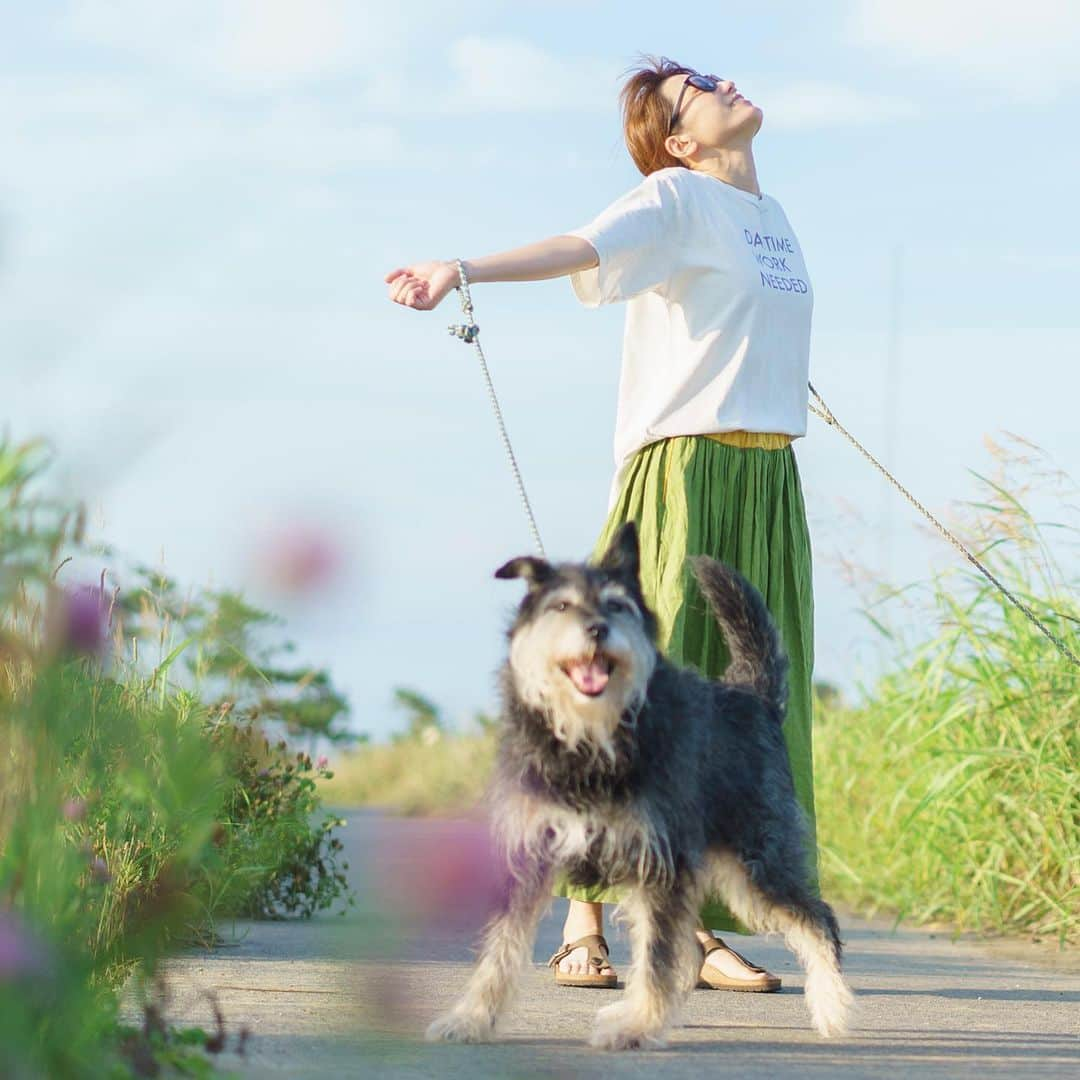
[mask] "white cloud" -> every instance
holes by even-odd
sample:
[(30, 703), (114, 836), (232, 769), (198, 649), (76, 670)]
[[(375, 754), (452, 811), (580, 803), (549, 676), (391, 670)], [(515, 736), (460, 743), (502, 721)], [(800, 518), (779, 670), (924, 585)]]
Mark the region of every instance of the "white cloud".
[(778, 87), (762, 96), (765, 127), (792, 130), (858, 126), (915, 116), (918, 110), (912, 101), (900, 97), (867, 93), (844, 85), (817, 81), (803, 81)]
[(61, 29), (79, 42), (109, 49), (238, 91), (263, 90), (334, 74), (379, 56), (382, 61), (405, 46), (418, 19), (427, 17), (425, 0), (415, 0), (405, 7), (368, 0), (156, 0), (75, 0), (61, 20)]
[(519, 37), (468, 35), (451, 42), (448, 51), (449, 76), (436, 83), (431, 74), (419, 79), (402, 69), (378, 71), (362, 101), (365, 108), (400, 114), (448, 115), (475, 112), (548, 112), (562, 110), (605, 111), (617, 113), (617, 97), (620, 83), (618, 65), (587, 57), (562, 57)]
[(508, 111), (550, 110), (571, 108), (594, 109), (614, 109), (617, 95), (616, 72), (602, 63), (582, 58), (563, 59), (524, 40), (505, 37), (466, 36), (455, 41), (450, 52), (450, 64), (459, 79), (454, 96), (455, 105), (462, 110), (484, 108)]
[(329, 175), (339, 170), (403, 160), (407, 151), (398, 129), (384, 120), (368, 119), (331, 104), (293, 101), (280, 97), (231, 109), (151, 90), (141, 81), (100, 80), (78, 77), (56, 81), (21, 77), (0, 80), (0, 92), (8, 101), (18, 101), (18, 109), (0, 114), (0, 152), (7, 164), (0, 191), (18, 202), (45, 192), (70, 198), (76, 176), (78, 192), (138, 186), (149, 179), (217, 170), (274, 170), (281, 174)]
[(1021, 103), (1049, 102), (1080, 81), (1080, 66), (1076, 58), (1080, 48), (1080, 5), (1073, 0), (1026, 0), (1022, 3), (989, 3), (977, 0), (854, 0), (848, 19), (848, 34), (853, 41), (893, 54), (899, 61), (911, 61), (987, 85)]
[[(143, 0), (74, 0), (61, 22), (62, 31), (83, 45), (111, 51), (200, 84), (203, 89), (242, 93), (267, 93), (348, 73), (364, 86), (350, 91), (353, 103), (381, 114), (458, 115), (477, 111), (534, 112), (573, 109), (616, 112), (619, 73), (615, 64), (588, 58), (560, 56), (518, 36), (472, 34), (449, 39), (473, 16), (489, 15), (508, 6), (503, 0), (461, 0), (465, 9), (423, 0), (397, 7), (377, 0), (157, 0), (148, 6)], [(437, 66), (418, 58), (441, 36), (449, 41)]]

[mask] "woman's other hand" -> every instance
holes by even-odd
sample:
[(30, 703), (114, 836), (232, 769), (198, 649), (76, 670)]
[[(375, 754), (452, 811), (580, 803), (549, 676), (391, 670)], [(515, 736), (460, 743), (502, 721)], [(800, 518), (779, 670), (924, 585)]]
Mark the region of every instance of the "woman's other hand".
[(433, 310), (451, 290), (460, 284), (456, 263), (444, 261), (431, 261), (393, 270), (384, 279), (389, 285), (388, 294), (391, 300), (418, 310)]
[[(563, 234), (509, 251), (463, 261), (466, 277), (470, 285), (481, 282), (544, 280), (572, 273), (578, 270), (598, 266), (598, 253), (589, 242), (576, 236)], [(450, 261), (432, 261), (395, 269), (385, 276), (390, 299), (405, 306), (420, 310), (433, 310), (449, 292), (460, 284), (456, 260)]]

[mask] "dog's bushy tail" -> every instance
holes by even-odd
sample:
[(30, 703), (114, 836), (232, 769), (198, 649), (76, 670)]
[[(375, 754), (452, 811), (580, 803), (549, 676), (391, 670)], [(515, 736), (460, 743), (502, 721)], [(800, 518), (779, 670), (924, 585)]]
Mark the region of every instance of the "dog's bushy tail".
[(789, 660), (783, 648), (776, 625), (759, 591), (735, 568), (707, 556), (693, 556), (689, 560), (700, 588), (724, 633), (731, 656), (730, 664), (722, 677), (727, 682), (749, 686), (758, 694), (774, 704), (783, 718), (787, 706)]

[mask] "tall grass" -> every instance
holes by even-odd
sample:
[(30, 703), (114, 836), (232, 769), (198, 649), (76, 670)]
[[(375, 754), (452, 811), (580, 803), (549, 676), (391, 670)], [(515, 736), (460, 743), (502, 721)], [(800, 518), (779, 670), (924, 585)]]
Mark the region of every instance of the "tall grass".
[[(1028, 934), (1076, 943), (1080, 938), (1080, 669), (966, 560), (929, 580), (924, 616), (931, 633), (924, 642), (910, 648), (877, 616), (870, 619), (897, 651), (893, 666), (859, 707), (820, 706), (816, 716), (815, 772), (824, 879), (830, 889), (868, 911), (886, 910), (916, 923), (944, 921), (960, 929)], [(987, 497), (966, 504), (971, 518), (953, 527), (967, 547), (1075, 653), (1080, 653), (1080, 614), (1075, 557), (1064, 575), (1044, 539), (1047, 528), (1059, 529), (1058, 547), (1070, 546), (1078, 530), (1065, 522), (1038, 523), (1021, 499), (1026, 490), (1009, 474), (1038, 460), (991, 444), (1002, 467), (997, 478), (978, 477)], [(1062, 513), (1076, 509), (1062, 500), (1056, 504)]]

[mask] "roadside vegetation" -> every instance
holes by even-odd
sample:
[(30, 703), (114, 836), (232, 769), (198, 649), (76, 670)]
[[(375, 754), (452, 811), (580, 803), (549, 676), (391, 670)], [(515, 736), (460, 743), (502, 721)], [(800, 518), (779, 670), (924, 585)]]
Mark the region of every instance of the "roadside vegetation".
[[(128, 565), (113, 552), (86, 541), (80, 512), (43, 494), (48, 455), (42, 445), (0, 443), (0, 1076), (69, 1078), (213, 1074), (213, 1052), (241, 1048), (246, 1037), (208, 1004), (208, 1031), (170, 1027), (157, 965), (165, 954), (185, 945), (213, 945), (220, 920), (237, 916), (285, 918), (349, 905), (335, 817), (321, 808), (315, 783), (331, 776), (324, 759), (314, 762), (297, 740), (344, 740), (345, 703), (323, 673), (280, 663), (288, 644), (272, 641), (272, 618), (228, 591), (188, 591), (149, 568)], [(123, 1024), (119, 993), (126, 984), (142, 1007), (139, 1025)], [(88, 582), (76, 568), (95, 568)]]
[[(1080, 937), (1080, 669), (958, 552), (947, 570), (902, 588), (875, 582), (876, 597), (864, 598), (863, 615), (894, 656), (889, 669), (853, 705), (824, 683), (815, 687), (815, 781), (823, 891), (867, 914), (886, 913), (914, 924), (939, 923), (988, 934), (1017, 934), (1077, 945)], [(1076, 654), (1080, 654), (1076, 527), (1063, 521), (1037, 522), (1022, 500), (1036, 483), (1050, 480), (1061, 515), (1076, 514), (1062, 473), (1045, 471), (1029, 443), (1014, 453), (990, 442), (1001, 469), (994, 479), (975, 474), (985, 494), (948, 526), (1002, 584), (1027, 605)], [(494, 750), (494, 725), (486, 717), (473, 734), (453, 735), (430, 702), (412, 710), (407, 729), (390, 744), (371, 744), (341, 756), (325, 793), (336, 804), (379, 805), (401, 813), (462, 813), (474, 803), (483, 788)], [(888, 625), (887, 609), (895, 603), (915, 605), (925, 636), (911, 645)], [(1067, 555), (1063, 571), (1046, 542), (1051, 532), (1054, 550)]]
[(494, 762), (496, 720), (481, 712), (475, 713), (468, 732), (455, 731), (435, 704), (421, 694), (403, 687), (394, 691), (394, 702), (403, 719), (403, 728), (385, 743), (369, 742), (337, 755), (332, 778), (320, 782), (319, 789), (328, 804), (336, 806), (373, 806), (403, 815), (464, 814), (475, 808)]

